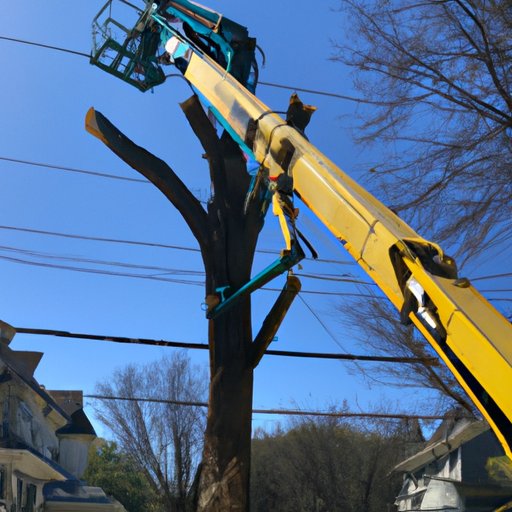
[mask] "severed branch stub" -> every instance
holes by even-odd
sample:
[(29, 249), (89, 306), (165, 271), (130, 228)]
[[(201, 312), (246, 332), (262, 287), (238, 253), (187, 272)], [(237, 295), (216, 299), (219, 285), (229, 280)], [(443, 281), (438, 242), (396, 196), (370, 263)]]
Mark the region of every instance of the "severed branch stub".
[(268, 315), (266, 317), (252, 345), (251, 363), (253, 368), (258, 365), (278, 330), (285, 317), (288, 310), (301, 289), (301, 282), (296, 276), (289, 274), (286, 283)]

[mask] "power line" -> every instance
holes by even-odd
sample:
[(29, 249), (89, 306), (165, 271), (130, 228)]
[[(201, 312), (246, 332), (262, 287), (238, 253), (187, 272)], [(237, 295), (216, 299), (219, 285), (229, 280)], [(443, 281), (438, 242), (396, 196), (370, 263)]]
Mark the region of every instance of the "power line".
[[(396, 413), (396, 414), (381, 413), (351, 412), (309, 411), (284, 409), (253, 409), (252, 412), (258, 414), (292, 416), (305, 416), (324, 417), (347, 418), (387, 419), (399, 419), (438, 420), (442, 420), (447, 417), (443, 415), (423, 415)], [(135, 402), (148, 402), (191, 407), (209, 408), (206, 402), (174, 400), (154, 398), (126, 397), (105, 395), (89, 394), (84, 394), (83, 397), (99, 400), (113, 400)]]
[[(50, 336), (87, 340), (100, 341), (128, 344), (136, 344), (198, 350), (208, 350), (208, 344), (200, 343), (150, 339), (146, 338), (136, 338), (77, 333), (58, 330), (19, 327), (15, 327), (16, 332), (22, 334)], [(369, 362), (378, 362), (402, 364), (412, 364), (423, 363), (433, 366), (437, 366), (437, 359), (433, 358), (416, 358), (385, 356), (377, 356), (345, 354), (322, 353), (274, 350), (268, 350), (264, 353), (273, 356), (300, 358), (309, 358), (335, 360), (362, 361)]]
[(498, 274), (486, 276), (482, 276), (473, 278), (471, 278), (471, 281), (487, 280), (492, 279), (511, 277), (512, 277), (512, 273), (501, 273), (503, 274)]
[(3, 36), (0, 36), (0, 40), (6, 40), (12, 42), (28, 45), (39, 47), (52, 50), (71, 54), (88, 58), (90, 58), (90, 54), (86, 54), (86, 53), (61, 47), (54, 46), (36, 42), (29, 41), (21, 39)]
[[(316, 95), (334, 98), (359, 103), (384, 105), (384, 102), (377, 102), (340, 94), (317, 90), (270, 82), (258, 81), (259, 85), (293, 91), (304, 92)], [(20, 39), (3, 36), (0, 36), (0, 40), (6, 40), (12, 42), (39, 47), (84, 57), (90, 59), (90, 54), (66, 48)]]
[[(92, 236), (44, 230), (14, 226), (0, 225), (0, 229), (48, 236), (82, 240), (119, 244), (153, 247), (194, 252), (200, 253), (199, 248), (166, 244), (143, 241)], [(343, 265), (355, 265), (355, 262), (349, 261), (343, 261), (319, 258), (316, 260), (310, 260), (325, 263), (329, 263)], [(280, 252), (266, 249), (257, 249), (256, 252), (266, 254), (278, 254)]]
[[(141, 279), (165, 282), (177, 284), (199, 286), (204, 286), (204, 281), (189, 280), (164, 277), (160, 275), (136, 274), (116, 271), (51, 263), (38, 262), (4, 255), (0, 255), (0, 260), (4, 260), (13, 263), (31, 266), (47, 268), (55, 270), (64, 270), (76, 272), (119, 277)], [(353, 297), (374, 299), (376, 295), (354, 292), (332, 292), (312, 290), (301, 290), (300, 294), (345, 297)], [(512, 302), (512, 298), (488, 298), (487, 300), (491, 302)], [(261, 290), (265, 291), (280, 292), (279, 288), (262, 287)], [(302, 301), (304, 299), (299, 295)]]
[(303, 92), (311, 94), (335, 98), (358, 103), (370, 104), (379, 105), (386, 105), (386, 103), (382, 102), (367, 100), (337, 93), (333, 93), (329, 92), (310, 89), (288, 85), (283, 84), (279, 84), (271, 82), (258, 81), (258, 85), (261, 85), (269, 87), (282, 89), (299, 92)]
[[(37, 251), (10, 246), (0, 245), (0, 251), (15, 253), (30, 257), (56, 260), (71, 261), (77, 263), (91, 263), (97, 265), (110, 266), (142, 270), (151, 270), (160, 272), (156, 275), (179, 275), (200, 276), (204, 277), (205, 272), (200, 270), (194, 270), (180, 269), (150, 265), (146, 265), (131, 263), (73, 256), (68, 256)], [(300, 277), (318, 280), (326, 280), (339, 283), (343, 283), (367, 285), (375, 285), (375, 283), (371, 283), (348, 277), (336, 277), (335, 275), (309, 274), (298, 273), (297, 276)]]
[(174, 275), (183, 275), (204, 277), (205, 272), (200, 270), (190, 270), (156, 266), (154, 265), (146, 265), (123, 262), (80, 257), (76, 256), (67, 256), (54, 254), (8, 246), (0, 245), (0, 251), (15, 253), (31, 257), (42, 258), (53, 260), (58, 260), (69, 261), (77, 263), (91, 263), (97, 265), (110, 266), (142, 270), (150, 270), (159, 272), (159, 274)]
[[(46, 236), (109, 243), (152, 247), (193, 252), (200, 253), (199, 249), (193, 247), (158, 243), (154, 242), (91, 236), (21, 227), (4, 225), (0, 225), (0, 230), (5, 230)], [(376, 286), (375, 283), (359, 280), (349, 275), (339, 277), (334, 274), (319, 274), (297, 273), (297, 277), (302, 277), (337, 282), (344, 282), (372, 286)], [(471, 282), (478, 281), (512, 277), (512, 273), (502, 273), (486, 276), (482, 276), (471, 278)], [(343, 265), (355, 265), (355, 262), (319, 258), (313, 261), (321, 263), (327, 263)], [(144, 268), (149, 268), (144, 266), (113, 262), (106, 262), (91, 260), (84, 260), (90, 262), (102, 264), (118, 264), (121, 266), (126, 266)], [(485, 293), (490, 292), (510, 292), (510, 289), (486, 289), (480, 291)], [(257, 252), (267, 254), (278, 254), (278, 252), (266, 249), (257, 249)], [(155, 268), (167, 272), (174, 272), (174, 270), (160, 267)], [(10, 247), (6, 247), (7, 251), (16, 248)], [(23, 252), (25, 250), (19, 249), (15, 249)], [(47, 257), (57, 257), (47, 255)], [(193, 271), (187, 271), (188, 274)]]
[(0, 259), (14, 263), (32, 266), (61, 270), (65, 270), (77, 272), (103, 275), (119, 277), (143, 279), (157, 281), (188, 285), (204, 286), (204, 282), (197, 281), (171, 278), (167, 278), (159, 276), (140, 274), (134, 274), (107, 270), (73, 266), (31, 261), (2, 255)]
[(153, 247), (159, 248), (180, 250), (194, 252), (200, 252), (199, 248), (190, 247), (166, 244), (151, 242), (112, 238), (91, 236), (44, 230), (14, 226), (0, 225), (0, 229), (34, 234), (48, 236), (101, 242), (119, 244)]
[(57, 170), (88, 175), (105, 178), (139, 183), (150, 184), (149, 180), (135, 178), (125, 177), (107, 173), (62, 166), (53, 164), (30, 161), (0, 156), (0, 160), (9, 162)]

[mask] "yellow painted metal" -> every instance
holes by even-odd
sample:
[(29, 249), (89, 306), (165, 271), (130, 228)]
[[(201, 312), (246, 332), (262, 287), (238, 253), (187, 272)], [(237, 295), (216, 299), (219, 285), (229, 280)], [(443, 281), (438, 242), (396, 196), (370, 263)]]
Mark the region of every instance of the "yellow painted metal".
[[(471, 286), (459, 287), (454, 281), (433, 275), (426, 271), (417, 257), (408, 249), (407, 242), (434, 247), (443, 255), (438, 246), (420, 237), (415, 231), (336, 166), (295, 130), (286, 124), (281, 117), (274, 113), (208, 57), (192, 54), (185, 76), (221, 114), (235, 133), (244, 141), (248, 135), (255, 136), (250, 142), (256, 157), (268, 170), (271, 177), (286, 172), (293, 176), (294, 188), (305, 203), (343, 244), (345, 248), (377, 284), (399, 310), (405, 301), (390, 256), (391, 247), (398, 249), (407, 267), (437, 308), (438, 316), (447, 333), (446, 343), (439, 344), (415, 316), (411, 315), (412, 320), (443, 359), (493, 428), (508, 455), (512, 459), (510, 423), (512, 419), (512, 325)], [(502, 428), (502, 418), (498, 419), (495, 410), (479, 399), (453, 359), (453, 353), (497, 405), (509, 425)], [(283, 148), (294, 151), (286, 170), (281, 167)], [(247, 132), (250, 121), (258, 121), (255, 135)]]
[(279, 201), (278, 195), (276, 192), (272, 197), (272, 206), (273, 214), (278, 217), (281, 230), (283, 234), (285, 241), (285, 246), (286, 250), (291, 251), (291, 236), (285, 216), (285, 215)]

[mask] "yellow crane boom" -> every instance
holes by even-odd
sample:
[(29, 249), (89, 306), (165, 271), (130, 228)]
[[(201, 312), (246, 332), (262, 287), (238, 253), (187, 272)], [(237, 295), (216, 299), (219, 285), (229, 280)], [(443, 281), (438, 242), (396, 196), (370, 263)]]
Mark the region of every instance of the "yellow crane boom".
[(437, 245), (422, 238), (409, 226), (328, 159), (296, 130), (274, 113), (208, 56), (190, 52), (184, 76), (218, 112), (227, 125), (249, 146), (258, 161), (268, 170), (271, 177), (286, 173), (293, 178), (294, 191), (328, 228), (399, 310), (403, 312), (408, 290), (414, 295), (418, 309), (405, 312), (447, 365), (494, 430), (508, 456), (512, 458), (512, 325), (466, 280), (451, 275), (454, 264)]
[[(327, 158), (298, 131), (273, 112), (246, 88), (254, 89), (254, 73), (258, 73), (253, 58), (255, 40), (249, 37), (245, 28), (189, 0), (170, 0), (161, 4), (146, 1), (146, 8), (139, 13), (139, 21), (133, 30), (126, 27), (110, 17), (112, 0), (108, 0), (93, 24), (96, 32), (106, 39), (96, 47), (90, 62), (144, 91), (166, 80), (160, 64), (162, 58), (176, 66), (231, 135), (260, 165), (260, 171), (275, 179), (285, 174), (294, 191), (328, 228), (380, 288), (400, 312), (402, 321), (412, 321), (444, 361), (494, 430), (508, 457), (512, 457), (512, 326), (466, 279), (458, 277), (455, 262), (444, 254), (439, 246), (421, 237), (409, 226)], [(224, 301), (223, 296), (218, 309), (238, 295), (250, 292), (297, 261), (292, 254), (272, 266)], [(183, 25), (190, 38), (171, 26), (179, 19)], [(166, 52), (157, 58), (155, 49), (165, 40)], [(122, 31), (121, 41), (116, 41), (111, 34), (114, 29)], [(106, 12), (108, 16), (103, 25), (98, 20)], [(198, 19), (189, 13), (201, 14)], [(217, 61), (226, 63), (225, 69)], [(288, 235), (287, 246), (291, 248)]]

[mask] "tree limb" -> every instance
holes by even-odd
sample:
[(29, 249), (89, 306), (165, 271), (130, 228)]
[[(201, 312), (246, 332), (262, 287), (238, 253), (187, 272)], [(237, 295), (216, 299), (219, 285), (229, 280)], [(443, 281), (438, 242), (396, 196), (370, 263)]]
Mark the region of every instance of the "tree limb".
[(208, 252), (208, 238), (207, 217), (206, 213), (198, 199), (192, 194), (181, 180), (165, 162), (134, 143), (113, 125), (105, 116), (91, 108), (87, 113), (85, 122), (86, 130), (100, 140), (124, 161), (154, 184), (169, 200), (181, 214), (199, 243), (203, 257)]
[(201, 104), (197, 96), (194, 95), (180, 105), (190, 125), (206, 153), (208, 159), (210, 170), (210, 176), (215, 192), (215, 197), (225, 197), (226, 187), (226, 180), (219, 138), (213, 126), (207, 117)]
[(285, 285), (268, 315), (266, 317), (259, 332), (254, 341), (251, 348), (252, 353), (251, 360), (252, 367), (255, 368), (259, 363), (268, 347), (272, 341), (284, 318), (293, 301), (301, 289), (301, 283), (299, 279), (293, 275), (289, 275)]

